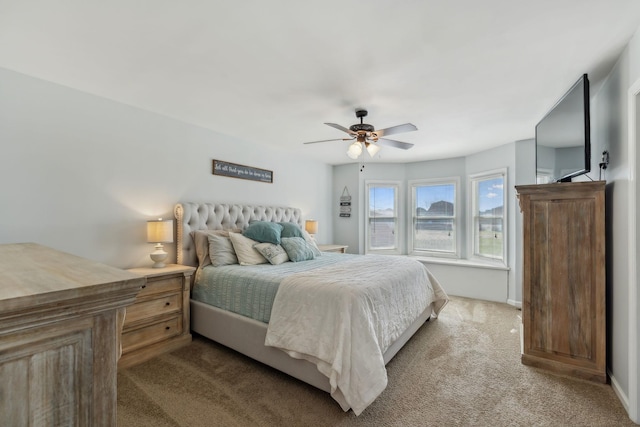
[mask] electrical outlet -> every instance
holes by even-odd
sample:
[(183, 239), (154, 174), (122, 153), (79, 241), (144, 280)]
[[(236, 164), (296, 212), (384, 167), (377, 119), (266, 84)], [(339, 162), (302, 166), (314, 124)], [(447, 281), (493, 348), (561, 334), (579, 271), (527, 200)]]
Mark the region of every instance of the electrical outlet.
[(608, 166), (609, 162), (609, 152), (605, 150), (605, 151), (602, 152), (601, 161), (601, 163), (599, 163), (599, 167), (604, 170), (606, 170)]

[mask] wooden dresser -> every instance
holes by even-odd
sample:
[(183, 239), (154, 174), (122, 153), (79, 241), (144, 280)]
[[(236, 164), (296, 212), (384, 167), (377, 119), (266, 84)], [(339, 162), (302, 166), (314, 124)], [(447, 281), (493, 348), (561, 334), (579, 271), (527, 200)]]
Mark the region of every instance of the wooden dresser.
[(35, 243), (0, 245), (0, 424), (6, 426), (115, 426), (117, 402), (117, 362), (120, 351), (119, 340), (125, 306), (132, 303), (145, 280), (131, 273), (36, 244)]
[(579, 183), (559, 183), (516, 187), (523, 216), (523, 302), (522, 307), (524, 338), (522, 363), (598, 382), (607, 382), (606, 366), (605, 235), (605, 181)]
[(172, 264), (162, 268), (134, 268), (127, 271), (145, 277), (145, 282), (133, 305), (127, 306), (122, 338), (123, 353), (118, 365), (119, 368), (125, 368), (145, 361), (162, 353), (172, 351), (191, 342), (190, 325), (190, 279), (195, 270), (194, 267)]

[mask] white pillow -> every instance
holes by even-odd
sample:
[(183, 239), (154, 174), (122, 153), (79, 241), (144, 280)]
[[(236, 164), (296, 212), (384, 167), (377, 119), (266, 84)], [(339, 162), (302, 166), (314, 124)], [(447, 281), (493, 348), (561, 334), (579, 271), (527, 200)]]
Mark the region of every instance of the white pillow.
[(254, 248), (260, 252), (269, 262), (274, 265), (278, 265), (283, 263), (289, 261), (288, 254), (282, 246), (266, 242), (261, 243), (254, 244)]
[(227, 236), (216, 234), (208, 234), (209, 250), (209, 255), (211, 263), (214, 267), (217, 267), (225, 265), (238, 264), (238, 260), (231, 242), (228, 236), (231, 233), (227, 233)]
[(234, 249), (240, 265), (254, 265), (267, 263), (267, 259), (260, 254), (252, 245), (259, 243), (246, 237), (239, 233), (229, 233), (229, 237)]

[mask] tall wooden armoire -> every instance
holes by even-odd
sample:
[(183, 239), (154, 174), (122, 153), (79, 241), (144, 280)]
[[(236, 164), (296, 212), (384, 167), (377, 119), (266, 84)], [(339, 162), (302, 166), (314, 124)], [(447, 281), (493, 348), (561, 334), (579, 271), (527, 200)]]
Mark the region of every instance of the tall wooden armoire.
[(522, 308), (524, 344), (521, 363), (561, 373), (603, 383), (607, 382), (606, 365), (605, 236), (605, 181), (516, 186), (523, 219), (523, 285)]

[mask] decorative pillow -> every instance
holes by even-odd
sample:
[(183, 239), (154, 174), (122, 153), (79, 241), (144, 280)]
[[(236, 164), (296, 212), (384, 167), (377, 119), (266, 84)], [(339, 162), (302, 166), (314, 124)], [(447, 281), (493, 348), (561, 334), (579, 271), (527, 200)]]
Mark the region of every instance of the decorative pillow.
[(314, 238), (305, 230), (302, 230), (303, 235), (304, 239), (311, 247), (313, 251), (315, 256), (321, 256), (321, 252), (318, 247), (316, 243)]
[(283, 228), (281, 233), (281, 237), (304, 237), (302, 230), (297, 224), (289, 222), (281, 222), (277, 224), (280, 224)]
[(225, 265), (238, 264), (238, 259), (229, 237), (229, 232), (226, 236), (219, 234), (209, 234), (208, 238), (209, 246), (209, 255), (211, 263), (214, 267), (217, 267)]
[(243, 235), (258, 242), (266, 242), (276, 244), (280, 244), (281, 233), (283, 229), (283, 226), (274, 222), (258, 221), (250, 223), (247, 229), (243, 231)]
[(209, 244), (208, 237), (211, 235), (218, 235), (228, 237), (230, 231), (226, 230), (195, 230), (190, 233), (194, 242), (196, 253), (200, 268), (204, 267), (211, 264), (211, 260), (209, 252)]
[(265, 243), (258, 243), (253, 246), (258, 252), (268, 260), (270, 264), (277, 265), (289, 261), (287, 253), (281, 245), (275, 245), (271, 243)]
[(314, 259), (315, 257), (314, 251), (311, 245), (305, 241), (305, 239), (298, 237), (292, 237), (288, 238), (281, 238), (281, 244), (285, 250), (290, 260), (294, 262), (297, 262)]
[(229, 236), (239, 262), (242, 265), (254, 265), (267, 263), (267, 260), (252, 246), (260, 242), (251, 239), (239, 233), (230, 233)]

